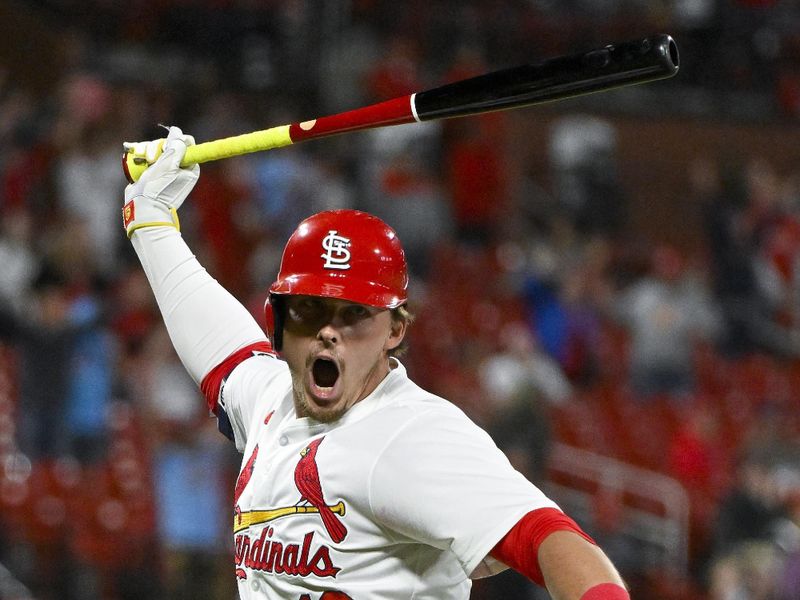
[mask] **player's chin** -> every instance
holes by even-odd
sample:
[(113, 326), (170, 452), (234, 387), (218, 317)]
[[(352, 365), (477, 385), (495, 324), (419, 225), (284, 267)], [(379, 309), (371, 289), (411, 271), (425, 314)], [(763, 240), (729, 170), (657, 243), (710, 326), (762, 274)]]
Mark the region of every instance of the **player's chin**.
[(346, 412), (347, 406), (343, 399), (337, 402), (323, 402), (306, 391), (302, 402), (305, 415), (323, 423), (330, 423), (336, 421)]
[(322, 385), (317, 381), (312, 373), (308, 373), (304, 388), (304, 404), (309, 415), (319, 421), (328, 422), (338, 419), (346, 410), (346, 400), (344, 396), (343, 382), (340, 376), (334, 381), (329, 381), (330, 385)]

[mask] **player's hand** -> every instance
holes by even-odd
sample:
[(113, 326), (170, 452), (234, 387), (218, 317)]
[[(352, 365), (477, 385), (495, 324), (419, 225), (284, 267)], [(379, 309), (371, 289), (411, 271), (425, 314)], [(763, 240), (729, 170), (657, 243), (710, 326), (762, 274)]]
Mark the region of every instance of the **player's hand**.
[(193, 188), (199, 176), (199, 165), (195, 164), (182, 169), (180, 165), (187, 147), (194, 144), (194, 137), (184, 134), (179, 127), (170, 127), (166, 140), (132, 143), (124, 143), (125, 149), (149, 159), (158, 157), (152, 165), (145, 170), (137, 182), (128, 185), (125, 190), (125, 204), (123, 210), (123, 224), (129, 238), (138, 228), (154, 226), (170, 226), (180, 229), (177, 211)]

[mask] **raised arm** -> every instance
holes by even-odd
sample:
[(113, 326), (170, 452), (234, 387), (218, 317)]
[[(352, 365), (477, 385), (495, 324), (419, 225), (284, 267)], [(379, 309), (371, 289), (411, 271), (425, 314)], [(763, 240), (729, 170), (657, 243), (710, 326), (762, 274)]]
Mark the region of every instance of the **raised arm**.
[[(123, 224), (143, 267), (153, 291), (174, 347), (191, 376), (198, 384), (216, 367), (241, 348), (268, 344), (265, 334), (247, 310), (201, 266), (181, 236), (177, 211), (193, 188), (199, 176), (199, 164), (181, 169), (180, 164), (187, 147), (195, 141), (176, 127), (170, 127), (161, 157), (145, 171), (137, 182), (126, 187)], [(144, 155), (150, 150), (155, 156), (159, 141), (136, 144)]]

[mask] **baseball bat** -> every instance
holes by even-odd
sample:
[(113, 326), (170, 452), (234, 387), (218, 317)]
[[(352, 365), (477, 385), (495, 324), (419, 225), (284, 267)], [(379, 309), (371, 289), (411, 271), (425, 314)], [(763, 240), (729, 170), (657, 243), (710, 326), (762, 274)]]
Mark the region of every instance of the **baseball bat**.
[[(186, 166), (286, 146), (306, 140), (366, 129), (458, 117), (539, 104), (671, 77), (679, 70), (679, 53), (676, 43), (670, 35), (660, 34), (633, 41), (607, 45), (592, 51), (547, 59), (540, 62), (496, 71), (397, 98), (328, 116), (194, 145), (189, 147), (182, 162)], [(148, 166), (147, 159), (129, 150), (123, 157), (123, 168), (129, 181), (134, 182)]]

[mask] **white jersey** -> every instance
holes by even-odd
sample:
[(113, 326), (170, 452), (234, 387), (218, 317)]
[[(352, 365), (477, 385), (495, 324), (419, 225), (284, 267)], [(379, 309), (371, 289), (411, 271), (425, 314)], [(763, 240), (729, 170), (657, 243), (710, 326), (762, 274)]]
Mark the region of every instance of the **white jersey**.
[(337, 422), (326, 424), (295, 416), (290, 375), (286, 363), (269, 354), (246, 352), (253, 344), (267, 344), (263, 332), (246, 309), (208, 275), (192, 254), (177, 231), (169, 226), (139, 229), (131, 238), (154, 292), (174, 346), (191, 376), (200, 384), (211, 371), (241, 350), (247, 357), (230, 372), (218, 393), (210, 392), (222, 429), (230, 430), (244, 461), (233, 495), (233, 525), (239, 593), (243, 599), (330, 600), (463, 600), (469, 597), (470, 578), (489, 575), (505, 568), (486, 554), (529, 510), (557, 506), (513, 468), (489, 437), (450, 402), (426, 392), (410, 381), (403, 366), (392, 358), (392, 370), (369, 396), (352, 406)]
[(236, 367), (221, 390), (220, 405), (229, 417), (238, 449), (244, 453), (243, 467), (236, 488), (233, 524), (237, 576), (241, 598), (281, 598), (294, 600), (467, 599), (471, 585), (469, 578), (492, 574), (505, 568), (486, 554), (531, 509), (557, 506), (513, 468), (491, 439), (454, 405), (417, 387), (407, 376), (404, 366), (393, 360), (393, 370), (370, 396), (353, 406), (338, 422), (327, 424), (295, 417), (288, 366), (274, 357), (257, 356)]

